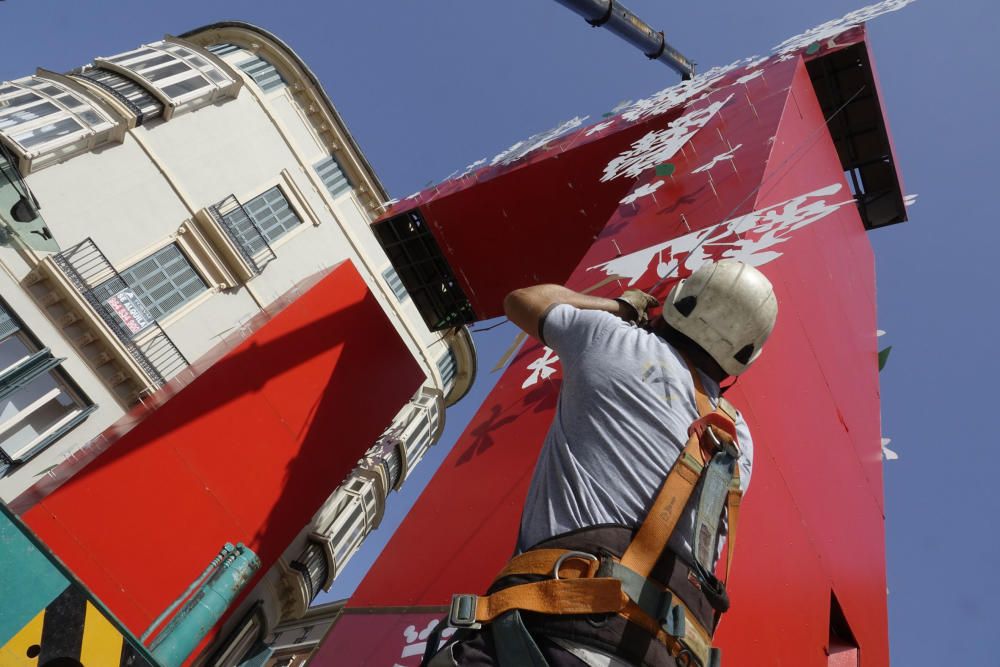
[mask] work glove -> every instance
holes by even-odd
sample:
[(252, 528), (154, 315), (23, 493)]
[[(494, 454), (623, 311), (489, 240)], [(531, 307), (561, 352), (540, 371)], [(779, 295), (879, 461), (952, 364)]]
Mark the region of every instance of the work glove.
[(637, 289), (628, 289), (620, 296), (614, 300), (627, 306), (627, 309), (632, 311), (633, 316), (626, 319), (635, 323), (640, 326), (647, 324), (649, 320), (647, 309), (660, 305), (658, 299), (649, 294)]

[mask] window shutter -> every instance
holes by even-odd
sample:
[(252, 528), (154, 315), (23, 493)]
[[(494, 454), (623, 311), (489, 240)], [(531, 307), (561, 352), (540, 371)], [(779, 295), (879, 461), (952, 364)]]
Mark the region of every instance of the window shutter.
[(346, 175), (341, 166), (335, 157), (329, 156), (314, 166), (317, 174), (332, 197), (336, 197), (340, 194), (353, 187)]
[(208, 46), (207, 50), (220, 57), (233, 52), (240, 50), (239, 46), (229, 43), (221, 43)]
[(405, 301), (409, 296), (397, 272), (392, 267), (388, 267), (382, 274), (387, 283), (399, 302)]
[(147, 308), (154, 319), (159, 319), (173, 311), (207, 288), (206, 284), (175, 243), (171, 244), (122, 271), (121, 276), (133, 290)]
[(269, 242), (275, 241), (302, 222), (279, 187), (275, 186), (247, 202), (244, 207), (247, 213), (267, 240)]
[(239, 63), (238, 65), (246, 74), (250, 76), (259, 87), (265, 92), (269, 92), (285, 85), (286, 83), (274, 65), (259, 56), (254, 55), (248, 60)]

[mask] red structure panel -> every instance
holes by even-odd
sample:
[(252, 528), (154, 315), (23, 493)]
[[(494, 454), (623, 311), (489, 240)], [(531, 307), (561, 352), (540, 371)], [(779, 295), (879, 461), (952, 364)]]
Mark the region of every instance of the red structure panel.
[[(100, 456), (23, 516), (33, 530), (129, 628), (138, 634), (190, 584), (225, 542), (243, 541), (259, 555), (266, 572), (424, 379), (422, 372), (353, 265), (346, 261), (147, 417)], [(378, 387), (377, 399), (364, 389)]]
[[(716, 636), (729, 664), (826, 666), (834, 595), (868, 665), (888, 665), (873, 254), (801, 53), (727, 72), (672, 111), (641, 120), (643, 133), (636, 139), (633, 121), (617, 119), (593, 133), (604, 146), (616, 145), (618, 158), (596, 167), (590, 185), (609, 175), (631, 185), (576, 263), (567, 285), (610, 297), (633, 285), (664, 297), (672, 284), (708, 259), (735, 257), (759, 266), (774, 282), (780, 305), (779, 321), (763, 357), (729, 394), (748, 419), (756, 444), (753, 481), (745, 503), (731, 588), (733, 607)], [(356, 665), (418, 665), (424, 628), (455, 592), (483, 592), (513, 550), (523, 501), (539, 448), (554, 412), (560, 380), (558, 359), (532, 339), (517, 355), (353, 597), (314, 663), (333, 666), (347, 650)], [(435, 217), (435, 232), (459, 268), (478, 252), (468, 234), (476, 186), (447, 184), (440, 190), (455, 201), (454, 219)], [(538, 256), (494, 255), (490, 267), (516, 265), (495, 276), (490, 299), (525, 283)], [(547, 234), (550, 210), (541, 207), (516, 222), (526, 239), (555, 243)], [(551, 164), (553, 179), (578, 150), (570, 147), (565, 155), (550, 151), (526, 158), (538, 171)], [(510, 176), (488, 171), (483, 177), (498, 190)], [(573, 189), (582, 196), (608, 197), (599, 185)], [(431, 193), (417, 198), (422, 210), (433, 210), (437, 201)], [(464, 272), (470, 292), (483, 295), (481, 285)], [(515, 200), (519, 192), (513, 189), (490, 200)], [(827, 48), (864, 37), (860, 30)], [(475, 306), (494, 313), (499, 302)], [(688, 122), (695, 132), (677, 132)], [(464, 213), (456, 202), (466, 196)]]

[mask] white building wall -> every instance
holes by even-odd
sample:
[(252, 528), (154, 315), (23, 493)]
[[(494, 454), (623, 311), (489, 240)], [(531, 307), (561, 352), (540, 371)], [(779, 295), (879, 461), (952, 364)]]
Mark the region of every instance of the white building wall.
[(190, 214), (155, 164), (151, 162), (133, 137), (127, 135), (123, 144), (106, 147), (99, 152), (87, 153), (29, 175), (26, 179), (42, 206), (41, 212), (61, 247), (65, 248), (91, 236), (111, 262), (120, 269), (147, 254), (149, 250), (174, 233)]

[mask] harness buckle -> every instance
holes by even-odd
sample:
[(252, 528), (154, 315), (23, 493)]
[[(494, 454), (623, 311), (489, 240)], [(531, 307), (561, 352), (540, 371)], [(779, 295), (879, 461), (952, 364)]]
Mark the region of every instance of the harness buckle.
[(481, 624), (476, 621), (476, 617), (478, 596), (474, 594), (453, 594), (452, 600), (448, 617), (448, 622), (450, 626), (458, 628), (477, 629), (481, 628)]
[(578, 551), (568, 551), (560, 556), (554, 564), (552, 573), (555, 580), (560, 580), (559, 571), (565, 561), (571, 559), (581, 559), (595, 562), (599, 561), (598, 557), (586, 552)]

